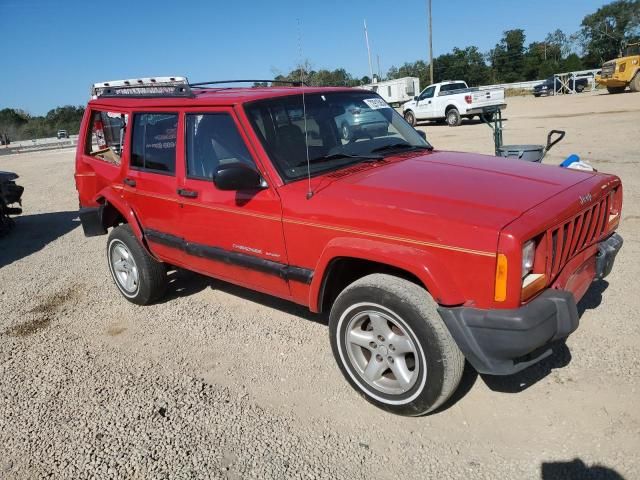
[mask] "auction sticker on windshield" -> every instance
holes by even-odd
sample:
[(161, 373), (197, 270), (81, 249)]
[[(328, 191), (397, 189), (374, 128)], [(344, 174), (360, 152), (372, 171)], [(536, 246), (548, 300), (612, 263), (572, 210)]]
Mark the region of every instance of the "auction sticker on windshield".
[(392, 108), (382, 99), (380, 98), (371, 98), (369, 99), (363, 99), (364, 103), (372, 109)]

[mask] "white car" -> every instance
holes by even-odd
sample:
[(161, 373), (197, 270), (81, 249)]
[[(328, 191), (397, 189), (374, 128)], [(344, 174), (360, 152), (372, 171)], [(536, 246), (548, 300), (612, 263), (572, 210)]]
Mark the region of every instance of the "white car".
[(430, 85), (412, 100), (403, 104), (403, 114), (408, 123), (414, 126), (419, 120), (429, 120), (446, 119), (448, 126), (459, 126), (463, 118), (470, 118), (476, 115), (480, 116), (485, 113), (488, 107), (498, 107), (502, 109), (506, 108), (504, 89), (500, 88), (483, 89), (477, 88), (471, 88), (463, 81), (448, 81)]

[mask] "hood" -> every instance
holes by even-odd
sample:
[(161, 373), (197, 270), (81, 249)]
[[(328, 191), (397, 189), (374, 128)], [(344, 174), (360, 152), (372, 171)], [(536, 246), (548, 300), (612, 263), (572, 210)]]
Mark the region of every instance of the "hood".
[[(402, 159), (388, 159), (388, 163), (374, 164), (369, 168), (360, 168), (350, 175), (340, 171), (323, 176), (317, 195), (350, 200), (358, 205), (361, 216), (365, 216), (368, 210), (379, 219), (379, 212), (392, 210), (397, 218), (419, 214), (423, 218), (430, 216), (499, 230), (528, 210), (574, 185), (592, 177), (593, 173), (505, 158), (466, 153), (436, 151)], [(333, 176), (337, 177), (335, 181), (327, 182)]]

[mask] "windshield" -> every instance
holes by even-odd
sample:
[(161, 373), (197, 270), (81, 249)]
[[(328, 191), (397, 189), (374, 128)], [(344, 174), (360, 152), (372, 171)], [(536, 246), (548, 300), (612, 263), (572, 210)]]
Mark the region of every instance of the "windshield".
[[(364, 161), (376, 161), (396, 152), (409, 150), (430, 149), (430, 145), (393, 109), (375, 93), (354, 91), (305, 94), (304, 103), (301, 94), (253, 102), (245, 107), (253, 128), (276, 167), (286, 181), (296, 180), (307, 176), (307, 150), (309, 161), (309, 174), (314, 175)], [(305, 143), (305, 129), (307, 133)]]
[(634, 43), (636, 44), (631, 44), (626, 47), (623, 54), (626, 57), (631, 56), (640, 55), (640, 43)]

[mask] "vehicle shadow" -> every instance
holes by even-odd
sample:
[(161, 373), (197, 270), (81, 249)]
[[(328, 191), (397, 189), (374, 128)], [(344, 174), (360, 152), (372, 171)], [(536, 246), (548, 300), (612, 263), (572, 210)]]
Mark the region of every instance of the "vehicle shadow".
[(165, 303), (177, 298), (193, 295), (208, 288), (229, 294), (292, 315), (328, 326), (328, 320), (325, 315), (312, 313), (305, 307), (286, 300), (216, 279), (185, 270), (177, 269), (168, 273), (168, 293), (157, 303)]
[(80, 225), (77, 211), (63, 211), (37, 214), (25, 215), (14, 218), (15, 225), (8, 233), (0, 238), (0, 268), (8, 265), (41, 250), (47, 245)]
[[(300, 318), (328, 326), (328, 314), (314, 314), (305, 307), (286, 300), (192, 272), (179, 269), (169, 272), (169, 287), (167, 295), (158, 302), (164, 303), (176, 298), (189, 296), (209, 288), (271, 308)], [(480, 374), (466, 361), (460, 384), (454, 394), (440, 407), (430, 414), (436, 414), (447, 410), (468, 394), (480, 376), (491, 390), (503, 393), (517, 393), (523, 391), (549, 375), (554, 369), (561, 368), (569, 364), (571, 360), (571, 354), (563, 339), (551, 344), (552, 354), (539, 362), (514, 375), (502, 376)], [(578, 305), (578, 310), (580, 317), (587, 310), (600, 306), (603, 291), (609, 286), (607, 281), (594, 282)]]
[[(482, 379), (491, 390), (506, 393), (518, 393), (530, 387), (547, 376), (555, 369), (564, 367), (570, 363), (571, 359), (571, 354), (564, 340), (560, 340), (551, 344), (552, 354), (548, 357), (518, 373), (507, 376), (481, 375)], [(600, 304), (602, 300), (602, 295), (608, 286), (608, 282), (601, 280), (592, 283), (592, 284), (577, 306), (579, 315), (581, 318), (585, 311), (597, 308)]]
[(624, 480), (623, 476), (613, 469), (605, 466), (599, 465), (587, 466), (582, 459), (577, 458), (573, 460), (565, 462), (544, 462), (541, 466), (541, 480)]

